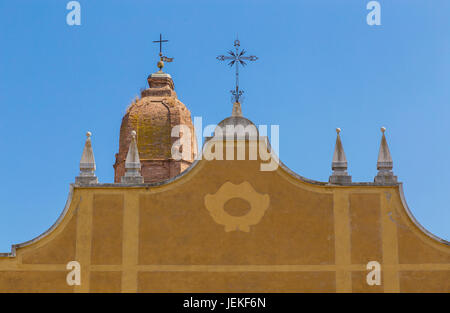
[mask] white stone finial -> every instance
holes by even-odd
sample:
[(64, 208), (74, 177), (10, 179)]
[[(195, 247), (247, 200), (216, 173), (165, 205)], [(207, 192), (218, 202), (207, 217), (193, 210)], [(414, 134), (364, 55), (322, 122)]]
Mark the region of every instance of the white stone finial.
[(374, 183), (387, 184), (392, 184), (397, 183), (397, 177), (393, 173), (392, 168), (393, 170), (393, 163), (389, 148), (387, 142), (385, 135), (386, 127), (381, 127), (382, 135), (379, 151), (377, 163), (378, 172), (374, 179)]
[(97, 184), (98, 180), (95, 174), (96, 165), (91, 142), (91, 132), (88, 131), (86, 134), (87, 137), (80, 162), (80, 174), (75, 179), (75, 183), (80, 184)]
[(140, 161), (139, 154), (136, 141), (136, 131), (132, 130), (131, 133), (131, 140), (129, 148), (125, 162), (125, 175), (121, 179), (121, 183), (132, 184), (141, 184), (145, 182), (140, 172), (141, 170), (141, 166)]
[(340, 136), (341, 128), (336, 128), (337, 137), (336, 140), (335, 148), (332, 161), (332, 170), (333, 170), (332, 174), (329, 178), (329, 182), (335, 184), (351, 183), (351, 176), (348, 175), (347, 170), (347, 161), (346, 157), (341, 140)]

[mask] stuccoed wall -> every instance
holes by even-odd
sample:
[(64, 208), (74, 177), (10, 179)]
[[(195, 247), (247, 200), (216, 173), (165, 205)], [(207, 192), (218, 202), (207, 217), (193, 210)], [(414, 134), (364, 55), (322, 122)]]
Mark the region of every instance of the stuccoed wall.
[[(401, 185), (384, 186), (364, 183), (341, 186), (311, 181), (296, 175), (282, 165), (274, 172), (260, 172), (260, 161), (212, 161), (200, 160), (180, 176), (161, 184), (134, 186), (111, 184), (88, 186), (72, 185), (67, 205), (60, 218), (48, 232), (29, 242), (14, 246), (12, 253), (0, 255), (0, 292), (322, 292), (450, 292), (450, 247), (448, 243), (427, 233), (411, 216), (404, 200)], [(382, 278), (380, 286), (369, 286), (366, 282), (368, 261), (377, 261), (381, 264)], [(68, 286), (66, 263), (76, 260), (81, 264), (81, 286)]]

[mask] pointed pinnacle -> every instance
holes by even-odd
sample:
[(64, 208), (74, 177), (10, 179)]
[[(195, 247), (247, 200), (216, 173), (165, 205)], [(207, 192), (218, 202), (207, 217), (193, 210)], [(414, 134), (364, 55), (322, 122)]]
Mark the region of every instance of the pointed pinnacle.
[(76, 177), (75, 181), (76, 183), (87, 184), (98, 183), (98, 180), (95, 174), (96, 165), (91, 142), (91, 131), (86, 133), (87, 138), (85, 144), (80, 162), (80, 175)]
[(332, 161), (332, 170), (333, 170), (332, 174), (329, 178), (329, 182), (335, 184), (346, 184), (351, 183), (351, 176), (348, 175), (347, 170), (347, 161), (346, 157), (341, 140), (340, 136), (341, 128), (336, 128), (337, 137), (336, 140), (335, 148)]
[(80, 169), (81, 171), (86, 170), (90, 170), (95, 171), (96, 167), (95, 162), (91, 141), (91, 132), (87, 132), (86, 134), (87, 138), (85, 144), (80, 162)]
[(393, 163), (389, 148), (387, 142), (385, 135), (386, 128), (385, 127), (381, 127), (382, 136), (377, 163), (377, 168), (378, 170), (383, 169), (388, 170), (392, 170), (393, 166)]
[(389, 148), (387, 142), (385, 135), (386, 127), (381, 127), (382, 136), (379, 151), (377, 163), (377, 168), (378, 172), (374, 179), (374, 183), (384, 184), (388, 184), (388, 185), (397, 183), (397, 176), (394, 176), (392, 171), (393, 167), (393, 163)]
[(133, 130), (131, 133), (132, 138), (127, 155), (125, 168), (136, 168), (138, 164), (140, 170), (140, 162), (137, 145), (136, 140), (136, 132)]
[(336, 140), (335, 148), (333, 156), (332, 164), (332, 168), (333, 170), (337, 170), (341, 169), (342, 170), (346, 170), (347, 168), (347, 161), (346, 157), (341, 140), (340, 135), (341, 130), (340, 128), (336, 128), (337, 137)]
[(132, 137), (127, 155), (125, 162), (125, 175), (121, 179), (121, 183), (136, 184), (143, 184), (144, 180), (140, 172), (141, 170), (141, 165), (136, 140), (136, 132), (133, 130), (131, 133), (131, 137)]

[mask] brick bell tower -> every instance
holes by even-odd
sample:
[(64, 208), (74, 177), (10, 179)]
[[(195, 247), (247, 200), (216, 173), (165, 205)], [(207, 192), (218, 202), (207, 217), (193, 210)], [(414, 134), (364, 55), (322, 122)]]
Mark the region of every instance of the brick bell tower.
[[(150, 75), (148, 79), (149, 88), (141, 92), (141, 99), (136, 98), (128, 108), (123, 118), (120, 130), (119, 151), (116, 155), (116, 160), (114, 165), (115, 173), (114, 182), (119, 183), (125, 172), (125, 161), (132, 137), (131, 132), (136, 130), (136, 137), (141, 165), (141, 174), (144, 179), (144, 183), (160, 182), (171, 178), (181, 173), (193, 163), (198, 149), (190, 112), (182, 102), (178, 100), (173, 81), (170, 75), (162, 71), (165, 61), (172, 62), (171, 58), (164, 57), (160, 51), (159, 71)], [(187, 125), (190, 130), (191, 151), (189, 155), (184, 154), (181, 160), (172, 159), (172, 147), (179, 138), (172, 136), (172, 128), (177, 125)], [(180, 137), (187, 135), (180, 132)]]

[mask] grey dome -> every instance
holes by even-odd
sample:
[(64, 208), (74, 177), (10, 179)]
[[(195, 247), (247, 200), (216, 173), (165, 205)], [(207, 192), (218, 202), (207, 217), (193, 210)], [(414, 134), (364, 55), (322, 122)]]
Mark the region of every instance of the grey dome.
[(250, 134), (257, 137), (259, 133), (257, 128), (255, 124), (248, 119), (244, 117), (240, 116), (231, 116), (226, 118), (219, 123), (216, 128), (214, 132), (214, 136), (220, 136), (219, 132), (222, 131), (223, 137), (243, 137), (248, 138)]

